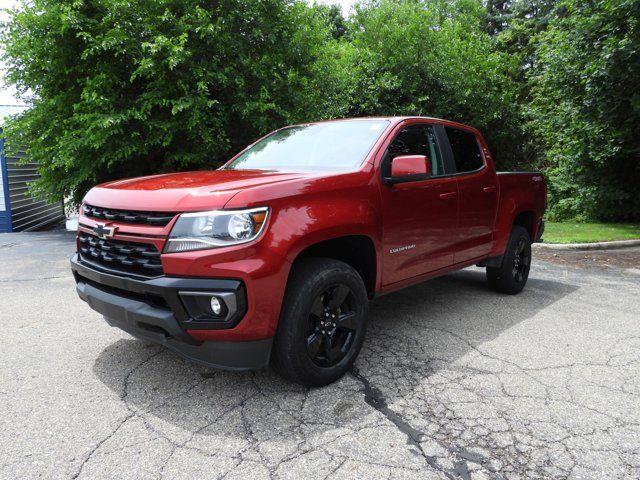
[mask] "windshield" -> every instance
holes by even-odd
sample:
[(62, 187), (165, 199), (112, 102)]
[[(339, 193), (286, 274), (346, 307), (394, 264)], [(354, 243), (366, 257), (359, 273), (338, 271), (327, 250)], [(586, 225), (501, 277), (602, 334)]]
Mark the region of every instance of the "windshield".
[(382, 120), (353, 120), (322, 123), (290, 127), (277, 131), (250, 147), (226, 167), (226, 169), (248, 169), (298, 171), (346, 171), (353, 170), (360, 166), (376, 141), (390, 122)]

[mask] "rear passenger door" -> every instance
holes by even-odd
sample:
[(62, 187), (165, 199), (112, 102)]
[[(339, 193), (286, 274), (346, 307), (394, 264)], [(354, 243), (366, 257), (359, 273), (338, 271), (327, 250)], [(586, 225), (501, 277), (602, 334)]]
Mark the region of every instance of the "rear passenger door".
[(455, 166), (459, 197), (458, 225), (457, 232), (458, 241), (454, 258), (454, 263), (460, 263), (488, 255), (492, 247), (494, 225), (498, 201), (498, 191), (497, 178), (492, 165), (488, 164), (480, 144), (476, 136), (472, 131), (446, 126), (444, 128), (449, 146), (448, 153), (453, 159)]

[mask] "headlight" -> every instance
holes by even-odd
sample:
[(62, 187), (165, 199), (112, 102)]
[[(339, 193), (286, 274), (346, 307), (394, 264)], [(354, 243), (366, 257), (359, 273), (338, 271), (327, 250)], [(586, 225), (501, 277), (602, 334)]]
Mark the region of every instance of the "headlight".
[(266, 223), (269, 210), (267, 206), (245, 210), (224, 210), (181, 214), (174, 225), (169, 236), (165, 249), (165, 253), (179, 252), (228, 246), (248, 242), (258, 237)]

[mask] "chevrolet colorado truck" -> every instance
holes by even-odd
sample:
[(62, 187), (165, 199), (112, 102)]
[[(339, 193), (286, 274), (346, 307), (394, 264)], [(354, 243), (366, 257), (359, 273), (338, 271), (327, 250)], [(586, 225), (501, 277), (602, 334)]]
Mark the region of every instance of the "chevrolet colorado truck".
[(333, 382), (347, 372), (364, 344), (368, 299), (472, 265), (485, 266), (489, 288), (509, 294), (520, 293), (527, 281), (531, 260), (531, 244), (542, 235), (547, 188), (540, 173), (496, 173), (492, 156), (481, 134), (473, 127), (434, 118), (396, 117), (339, 120), (284, 127), (253, 143), (217, 170), (166, 174), (108, 182), (88, 191), (80, 209), (76, 254), (70, 259), (78, 295), (111, 324), (141, 339), (161, 344), (189, 359), (207, 366), (235, 370), (258, 369), (271, 363), (284, 377), (308, 386), (321, 386)]

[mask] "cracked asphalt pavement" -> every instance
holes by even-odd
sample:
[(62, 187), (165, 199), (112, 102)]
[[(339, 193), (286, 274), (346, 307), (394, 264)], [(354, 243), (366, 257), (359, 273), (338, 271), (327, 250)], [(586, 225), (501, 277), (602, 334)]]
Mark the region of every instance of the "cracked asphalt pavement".
[(221, 372), (190, 364), (165, 349), (135, 339), (111, 327), (77, 298), (67, 261), (74, 249), (72, 235), (64, 233), (0, 234), (0, 479), (185, 478), (350, 478), (482, 479), (557, 478), (613, 479), (640, 478), (640, 267), (579, 267), (535, 259), (527, 289), (518, 296), (497, 295), (486, 288), (483, 269), (471, 268), (374, 300), (370, 308), (368, 337), (354, 370), (330, 387), (309, 390), (283, 381), (270, 370), (248, 373)]

